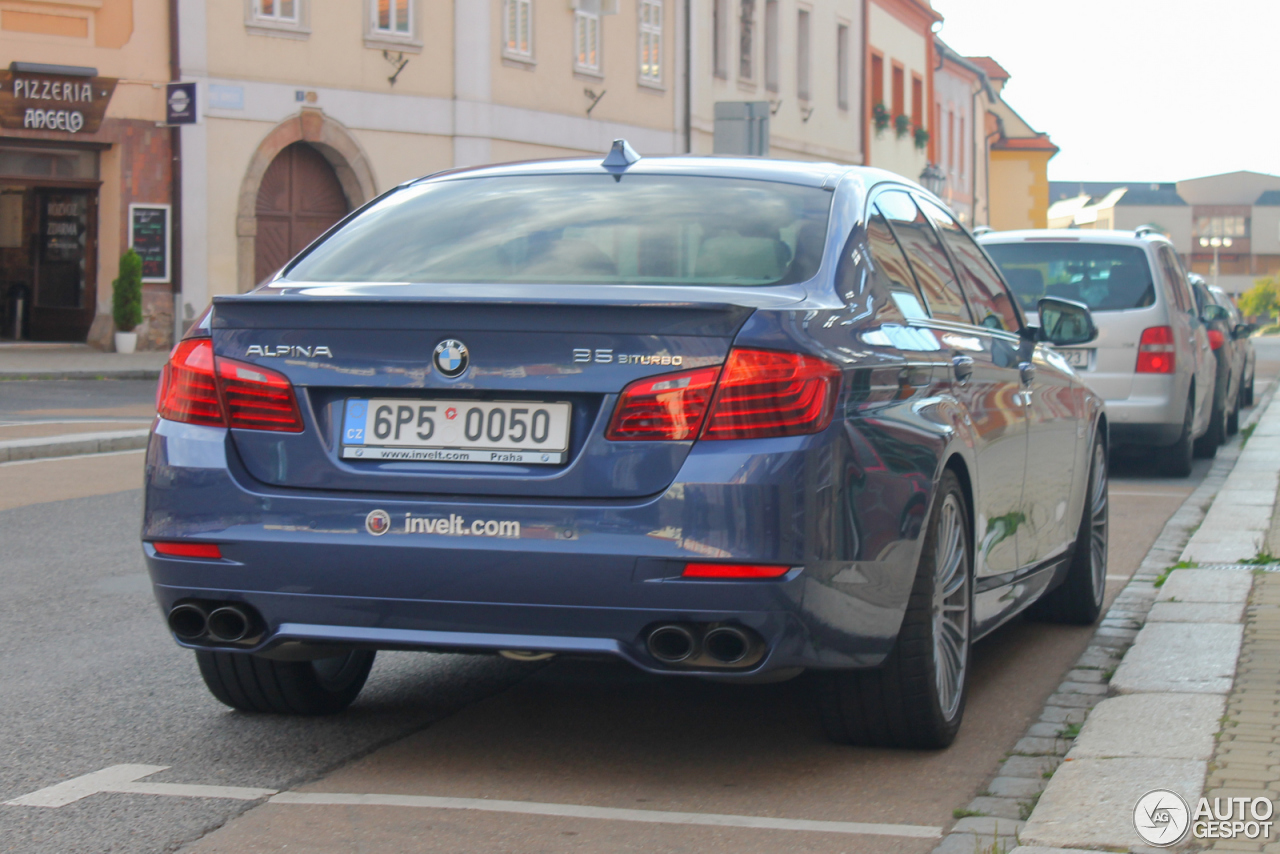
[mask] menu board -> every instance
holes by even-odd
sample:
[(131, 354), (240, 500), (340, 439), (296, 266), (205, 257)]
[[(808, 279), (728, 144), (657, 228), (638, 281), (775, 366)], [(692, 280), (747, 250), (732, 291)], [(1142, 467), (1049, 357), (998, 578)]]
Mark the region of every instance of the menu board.
[(142, 281), (165, 283), (170, 282), (170, 206), (161, 204), (152, 205), (130, 204), (129, 243), (142, 259)]

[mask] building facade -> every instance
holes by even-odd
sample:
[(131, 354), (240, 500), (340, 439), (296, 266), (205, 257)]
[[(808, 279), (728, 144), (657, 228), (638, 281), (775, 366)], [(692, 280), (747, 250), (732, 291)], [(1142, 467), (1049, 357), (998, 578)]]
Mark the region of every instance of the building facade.
[(995, 95), (982, 68), (961, 56), (940, 40), (935, 40), (935, 51), (939, 61), (934, 75), (936, 144), (935, 151), (937, 167), (945, 179), (940, 194), (964, 224), (971, 227), (989, 222), (987, 165), (989, 157), (985, 118)]
[(867, 0), (867, 91), (868, 163), (919, 181), (927, 166), (935, 162), (934, 95), (935, 54), (932, 27), (942, 18), (926, 0)]
[(0, 10), (0, 52), (8, 66), (0, 70), (0, 338), (20, 337), (53, 341), (90, 341), (103, 347), (112, 339), (111, 282), (116, 278), (119, 258), (131, 243), (132, 224), (148, 232), (154, 248), (144, 269), (143, 325), (137, 329), (144, 346), (163, 347), (171, 341), (173, 268), (171, 262), (171, 130), (165, 126), (165, 84), (170, 78), (167, 0), (94, 0), (90, 2), (7, 2)]
[(767, 155), (778, 158), (856, 164), (864, 162), (862, 69), (865, 0), (690, 0), (690, 148), (696, 154), (716, 152), (716, 105), (746, 102), (760, 105), (768, 114)]
[(353, 0), (337, 4), (312, 0), (179, 1), (181, 78), (197, 83), (200, 122), (183, 128), (183, 312), (189, 321), (216, 295), (248, 291), (346, 213), (401, 182), (440, 170), (486, 163), (606, 152), (614, 138), (626, 137), (641, 154), (668, 154), (683, 150), (677, 64), (677, 4), (672, 0), (633, 0), (623, 3), (546, 0)]
[(1190, 269), (1215, 282), (1234, 297), (1249, 289), (1258, 278), (1280, 274), (1280, 176), (1244, 171), (1167, 183), (1111, 182), (1054, 182), (1050, 190), (1054, 201), (1050, 210), (1049, 228), (1133, 229), (1147, 224), (1168, 235)]

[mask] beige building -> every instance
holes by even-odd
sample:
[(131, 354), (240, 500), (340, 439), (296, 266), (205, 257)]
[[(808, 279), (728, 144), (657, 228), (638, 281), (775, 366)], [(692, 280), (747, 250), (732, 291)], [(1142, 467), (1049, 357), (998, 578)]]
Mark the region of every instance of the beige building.
[(6, 2), (0, 4), (0, 138), (0, 338), (20, 337), (54, 341), (86, 341), (106, 346), (112, 337), (111, 288), (121, 254), (128, 248), (136, 220), (140, 248), (144, 248), (144, 323), (138, 330), (144, 342), (163, 347), (169, 341), (172, 308), (170, 130), (165, 127), (165, 84), (170, 78), (168, 45), (169, 7), (167, 0), (83, 0)]
[(606, 152), (614, 138), (625, 136), (642, 155), (684, 151), (680, 68), (677, 58), (679, 4), (672, 0), (350, 0), (339, 3), (316, 0), (179, 0), (181, 77), (197, 82), (201, 121), (183, 129), (183, 304), (189, 320), (216, 294), (247, 291), (346, 213), (401, 182), (443, 169), (493, 162)]
[(768, 106), (768, 155), (775, 158), (864, 163), (862, 132), (864, 0), (690, 0), (691, 32), (690, 150), (699, 154), (715, 152), (716, 103), (751, 102)]

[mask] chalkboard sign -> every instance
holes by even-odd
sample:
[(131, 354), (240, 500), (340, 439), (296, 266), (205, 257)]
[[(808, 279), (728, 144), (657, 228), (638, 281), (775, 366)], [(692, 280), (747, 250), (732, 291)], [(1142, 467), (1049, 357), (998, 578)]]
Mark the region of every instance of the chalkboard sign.
[(170, 206), (162, 204), (150, 205), (130, 204), (129, 239), (130, 246), (142, 257), (142, 281), (147, 282), (168, 283), (170, 279)]

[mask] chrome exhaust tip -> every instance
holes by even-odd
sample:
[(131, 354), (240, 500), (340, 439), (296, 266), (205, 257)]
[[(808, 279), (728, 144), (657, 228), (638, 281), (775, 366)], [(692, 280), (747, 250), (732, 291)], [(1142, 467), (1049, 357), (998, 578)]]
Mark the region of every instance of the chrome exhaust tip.
[(657, 627), (648, 634), (647, 647), (653, 658), (668, 664), (675, 664), (685, 661), (694, 655), (696, 648), (695, 638), (689, 630), (679, 625), (670, 624)]
[(172, 633), (179, 639), (190, 642), (201, 638), (207, 630), (207, 617), (201, 607), (188, 603), (175, 606), (169, 613), (167, 619), (168, 625)]
[(252, 621), (249, 615), (238, 606), (228, 605), (216, 609), (209, 614), (207, 620), (207, 627), (209, 636), (212, 640), (222, 643), (231, 643), (243, 640), (248, 636), (252, 628)]
[(707, 632), (703, 640), (704, 653), (721, 664), (736, 664), (745, 660), (752, 650), (752, 639), (741, 629), (731, 626), (721, 626)]

